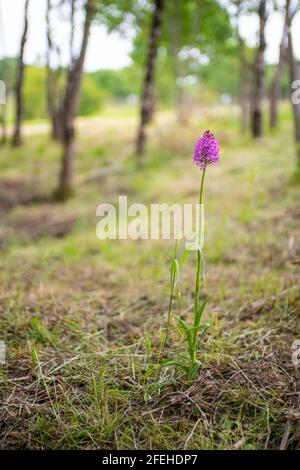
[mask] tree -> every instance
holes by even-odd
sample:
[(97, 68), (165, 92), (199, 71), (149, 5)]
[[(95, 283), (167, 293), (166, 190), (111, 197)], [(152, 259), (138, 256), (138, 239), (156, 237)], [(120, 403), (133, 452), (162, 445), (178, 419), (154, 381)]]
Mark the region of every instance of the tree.
[(1, 3), (0, 5), (0, 32), (1, 36), (0, 39), (0, 43), (2, 43), (2, 48), (3, 58), (0, 63), (0, 79), (4, 81), (0, 83), (0, 89), (1, 97), (4, 101), (0, 103), (0, 107), (1, 135), (1, 144), (5, 144), (7, 140), (7, 101), (9, 93), (9, 60), (7, 57), (7, 53), (5, 43), (4, 31), (3, 24), (3, 16), (1, 8)]
[(278, 123), (278, 101), (280, 93), (280, 84), (282, 73), (284, 63), (287, 50), (288, 33), (290, 20), (289, 14), (290, 8), (290, 0), (286, 0), (285, 13), (285, 17), (283, 30), (282, 37), (280, 45), (278, 63), (276, 67), (272, 84), (271, 88), (270, 103), (270, 128), (276, 128)]
[(84, 64), (88, 43), (91, 24), (94, 14), (95, 0), (86, 0), (85, 7), (85, 17), (80, 52), (78, 58), (73, 60), (69, 70), (67, 80), (62, 108), (62, 118), (63, 132), (62, 137), (63, 149), (62, 164), (59, 179), (59, 184), (55, 196), (60, 200), (66, 200), (73, 194), (73, 178), (74, 168), (75, 146), (75, 133), (74, 122), (79, 103), (81, 84)]
[(154, 8), (152, 21), (149, 38), (148, 54), (146, 64), (146, 69), (143, 86), (143, 90), (141, 103), (140, 124), (136, 141), (136, 152), (138, 165), (140, 165), (142, 155), (144, 154), (146, 138), (146, 126), (150, 121), (153, 114), (155, 102), (154, 89), (155, 68), (157, 59), (159, 40), (161, 33), (162, 16), (164, 8), (164, 0), (154, 0)]
[(249, 60), (247, 56), (247, 45), (240, 32), (240, 17), (249, 10), (249, 3), (245, 0), (232, 0), (231, 2), (235, 10), (234, 18), (236, 23), (235, 28), (238, 49), (239, 71), (239, 100), (241, 111), (240, 127), (242, 135), (246, 132), (249, 126), (251, 110), (251, 84), (252, 72)]
[[(299, 80), (300, 82), (300, 69), (298, 64), (295, 59), (294, 54), (293, 41), (291, 29), (292, 20), (295, 15), (295, 10), (289, 12), (290, 18), (290, 25), (288, 33), (288, 56), (290, 76), (290, 84), (292, 89), (294, 83)], [(300, 104), (296, 100), (292, 100), (292, 105), (294, 121), (294, 127), (296, 148), (297, 162), (297, 171), (300, 171)]]
[(70, 46), (69, 44), (70, 50), (70, 62), (72, 63), (74, 56), (74, 50), (75, 30), (75, 17), (77, 2), (76, 0), (69, 0), (71, 1), (70, 20), (70, 26), (71, 30), (70, 39)]
[[(155, 80), (152, 91), (154, 96), (154, 85), (157, 96), (170, 105), (175, 103), (180, 123), (186, 119), (184, 111), (189, 99), (194, 102), (194, 95), (205, 68), (204, 62), (211, 63), (218, 54), (227, 54), (227, 40), (231, 35), (231, 28), (228, 12), (215, 0), (173, 0), (164, 4), (163, 19), (160, 29), (160, 50), (156, 58), (155, 69)], [(131, 56), (137, 69), (145, 68), (139, 58), (146, 56), (147, 52), (144, 47), (149, 38), (144, 24), (139, 24), (138, 34), (135, 39), (133, 52)], [(154, 108), (154, 100), (152, 100), (153, 107), (151, 112), (143, 116), (146, 123), (144, 127), (139, 127), (145, 131), (140, 133), (141, 140), (146, 139), (146, 125), (150, 123)]]
[[(51, 23), (50, 18), (52, 10), (52, 0), (47, 0), (46, 17), (47, 54), (46, 57), (47, 83), (47, 104), (48, 112), (51, 122), (51, 137), (55, 140), (61, 141), (62, 139), (61, 107), (61, 96), (59, 86), (61, 73), (60, 60), (60, 48), (56, 45), (54, 43), (52, 36)], [(56, 57), (58, 61), (58, 65), (55, 68), (51, 66), (51, 58), (53, 51), (56, 53)]]
[(265, 64), (264, 55), (266, 47), (265, 34), (265, 29), (267, 18), (266, 0), (260, 0), (259, 3), (258, 12), (260, 25), (259, 28), (259, 43), (254, 66), (254, 84), (253, 97), (252, 120), (252, 133), (254, 138), (261, 137), (263, 133), (262, 110), (264, 95)]
[(186, 117), (184, 107), (184, 103), (185, 99), (184, 94), (184, 89), (182, 81), (185, 71), (183, 62), (180, 58), (180, 52), (186, 41), (189, 30), (191, 26), (190, 19), (187, 14), (187, 3), (182, 2), (182, 0), (174, 0), (171, 2), (167, 2), (166, 7), (166, 16), (165, 27), (163, 31), (165, 38), (163, 37), (165, 46), (169, 52), (173, 74), (175, 79), (175, 102), (177, 110), (177, 115), (179, 123), (183, 125), (186, 124)]
[(13, 146), (19, 146), (22, 144), (21, 127), (22, 120), (23, 114), (23, 89), (25, 69), (24, 57), (24, 53), (27, 40), (28, 36), (28, 14), (29, 0), (25, 0), (24, 17), (24, 28), (23, 33), (21, 38), (20, 51), (18, 63), (17, 78), (15, 94), (16, 92), (16, 111), (15, 126), (13, 138), (12, 143)]
[(2, 61), (1, 68), (3, 72), (2, 77), (3, 75), (3, 82), (0, 82), (0, 91), (1, 97), (4, 101), (0, 103), (0, 108), (1, 116), (0, 114), (1, 128), (1, 144), (5, 144), (7, 140), (7, 101), (9, 92), (8, 89), (9, 84), (8, 77), (8, 66), (9, 66), (7, 58), (5, 57)]

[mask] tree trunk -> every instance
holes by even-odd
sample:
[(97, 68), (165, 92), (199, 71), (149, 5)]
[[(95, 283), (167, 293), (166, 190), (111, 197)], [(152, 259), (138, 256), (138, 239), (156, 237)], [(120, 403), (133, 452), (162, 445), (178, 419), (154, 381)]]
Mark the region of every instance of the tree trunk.
[(250, 119), (251, 115), (250, 97), (251, 87), (250, 85), (251, 81), (251, 68), (246, 56), (246, 48), (245, 41), (242, 37), (240, 33), (240, 26), (239, 24), (241, 15), (243, 14), (243, 7), (244, 5), (243, 0), (235, 0), (234, 3), (237, 9), (235, 17), (236, 17), (237, 29), (236, 27), (237, 35), (237, 40), (239, 48), (239, 93), (240, 115), (240, 129), (242, 136), (246, 133), (249, 128)]
[(154, 0), (154, 10), (150, 34), (149, 41), (148, 57), (146, 64), (146, 70), (142, 98), (140, 118), (140, 125), (136, 142), (136, 152), (138, 165), (141, 165), (141, 158), (144, 154), (146, 139), (146, 126), (151, 120), (153, 115), (155, 102), (154, 93), (154, 80), (159, 40), (161, 33), (161, 27), (162, 15), (164, 7), (164, 0)]
[(61, 68), (59, 64), (56, 69), (51, 68), (51, 55), (54, 49), (57, 55), (58, 61), (60, 65), (60, 49), (53, 44), (51, 26), (50, 19), (50, 15), (52, 8), (52, 4), (51, 0), (47, 0), (46, 19), (47, 43), (46, 68), (47, 72), (47, 103), (48, 113), (51, 123), (51, 138), (58, 141), (62, 141), (62, 124), (61, 107), (62, 105), (59, 90), (59, 80)]
[(71, 33), (70, 34), (70, 46), (69, 44), (70, 50), (70, 64), (72, 64), (74, 56), (74, 49), (75, 29), (75, 18), (76, 4), (76, 0), (71, 0), (70, 22)]
[[(290, 79), (291, 87), (296, 80), (300, 80), (300, 71), (299, 66), (294, 58), (294, 54), (292, 38), (291, 30), (289, 30), (288, 37), (288, 55), (290, 75)], [(295, 137), (297, 160), (297, 168), (300, 172), (300, 105), (292, 101), (293, 113), (294, 121)]]
[(2, 105), (1, 106), (1, 144), (3, 145), (6, 143), (7, 139), (7, 134), (6, 121), (5, 104), (4, 104)]
[(24, 59), (24, 53), (27, 40), (28, 32), (28, 14), (29, 0), (25, 0), (24, 19), (24, 28), (21, 40), (20, 54), (19, 56), (16, 87), (16, 112), (15, 127), (12, 144), (14, 146), (19, 146), (22, 144), (21, 127), (22, 120), (23, 114), (23, 88), (25, 68)]
[(1, 123), (1, 144), (4, 145), (7, 141), (7, 136), (6, 117), (6, 104), (2, 104), (1, 107), (1, 119), (0, 117)]
[(4, 83), (3, 90), (1, 90), (1, 93), (3, 93), (3, 97), (4, 99), (1, 105), (0, 104), (1, 110), (1, 115), (0, 119), (1, 123), (1, 144), (4, 145), (7, 141), (7, 110), (8, 88), (8, 63), (6, 59), (7, 58), (3, 59), (3, 73)]
[(266, 46), (265, 35), (265, 29), (267, 17), (266, 6), (266, 0), (260, 0), (259, 8), (258, 12), (260, 21), (259, 40), (259, 45), (255, 62), (254, 75), (253, 107), (252, 110), (252, 129), (253, 137), (256, 138), (261, 137), (263, 133), (262, 113), (264, 94), (265, 64), (264, 59), (264, 55)]
[(172, 4), (172, 8), (166, 11), (164, 15), (172, 15), (172, 21), (168, 23), (169, 25), (170, 45), (171, 61), (174, 75), (175, 79), (175, 99), (178, 123), (185, 126), (187, 123), (187, 119), (184, 107), (185, 100), (185, 96), (183, 84), (178, 80), (184, 76), (184, 72), (180, 58), (178, 57), (180, 50), (182, 42), (183, 29), (181, 11), (182, 0), (174, 0), (170, 3)]
[(245, 134), (248, 128), (250, 115), (250, 86), (249, 73), (250, 75), (249, 65), (246, 58), (245, 49), (245, 42), (242, 38), (238, 32), (239, 53), (240, 53), (239, 61), (240, 63), (240, 81), (239, 98), (240, 102), (241, 114), (240, 126), (241, 134)]
[(289, 18), (290, 0), (286, 0), (286, 5), (285, 18), (282, 38), (280, 46), (279, 56), (279, 60), (275, 70), (274, 78), (272, 83), (270, 101), (270, 128), (276, 128), (278, 124), (278, 102), (280, 95), (280, 84), (285, 56), (287, 44), (287, 38), (289, 26)]
[(90, 29), (94, 11), (95, 0), (86, 0), (86, 12), (83, 35), (80, 53), (79, 57), (72, 63), (69, 71), (62, 110), (63, 124), (63, 149), (62, 166), (59, 179), (59, 185), (55, 196), (60, 200), (66, 200), (72, 195), (73, 191), (74, 155), (75, 157), (75, 133), (74, 122), (77, 111), (80, 94), (81, 83), (84, 63), (88, 42)]

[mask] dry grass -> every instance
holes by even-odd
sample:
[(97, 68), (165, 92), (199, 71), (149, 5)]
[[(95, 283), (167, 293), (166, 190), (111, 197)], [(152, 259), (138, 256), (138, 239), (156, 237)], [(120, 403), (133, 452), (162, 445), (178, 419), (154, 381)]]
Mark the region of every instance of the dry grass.
[[(199, 122), (179, 130), (169, 115), (164, 115), (151, 130), (152, 140), (148, 152), (148, 163), (142, 173), (133, 169), (131, 154), (134, 120), (112, 121), (103, 133), (87, 122), (81, 124), (81, 135), (78, 146), (77, 175), (82, 180), (98, 168), (119, 161), (124, 170), (79, 186), (76, 198), (64, 206), (30, 198), (33, 194), (29, 187), (38, 158), (40, 162), (37, 178), (45, 195), (52, 193), (58, 168), (59, 148), (47, 142), (43, 134), (27, 141), (25, 148), (13, 152), (9, 149), (1, 149), (0, 164), (3, 178), (10, 181), (10, 204), (2, 203), (0, 295), (1, 337), (7, 344), (7, 364), (0, 369), (1, 410), (0, 419), (1, 448), (145, 449), (249, 449), (300, 448), (299, 411), (300, 400), (299, 377), (291, 359), (293, 341), (300, 337), (299, 324), (300, 306), (299, 285), (300, 235), (299, 187), (290, 184), (294, 164), (292, 138), (285, 132), (256, 143), (238, 137), (233, 122), (228, 118), (209, 113), (200, 127), (214, 127), (222, 142), (222, 159), (219, 166), (211, 169), (207, 178), (206, 207), (208, 233), (206, 238), (207, 282), (204, 294), (209, 297), (205, 320), (210, 322), (210, 328), (201, 345), (202, 368), (196, 381), (191, 386), (177, 370), (157, 368), (157, 351), (168, 304), (168, 274), (173, 245), (165, 242), (99, 242), (95, 235), (95, 210), (98, 202), (115, 202), (119, 193), (127, 194), (131, 202), (189, 202), (196, 199), (199, 175), (190, 163), (191, 144), (198, 133)], [(182, 273), (180, 284), (184, 299), (184, 317), (190, 319), (192, 299), (190, 286), (194, 283), (194, 262), (189, 259)], [(185, 346), (172, 332), (166, 353), (171, 357), (182, 354)], [(5, 200), (6, 191), (1, 191), (0, 202)]]

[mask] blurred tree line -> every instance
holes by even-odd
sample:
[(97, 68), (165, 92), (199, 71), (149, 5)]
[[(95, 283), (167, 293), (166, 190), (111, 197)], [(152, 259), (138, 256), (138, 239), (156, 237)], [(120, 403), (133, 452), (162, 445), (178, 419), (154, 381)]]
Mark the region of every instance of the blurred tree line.
[[(181, 65), (187, 72), (182, 78), (182, 82), (177, 85), (172, 68), (172, 64), (165, 50), (161, 48), (157, 65), (158, 75), (156, 83), (157, 91), (157, 100), (163, 107), (172, 107), (176, 104), (177, 90), (179, 86), (184, 89), (186, 94), (205, 101), (217, 101), (222, 94), (230, 94), (234, 100), (238, 95), (238, 79), (237, 74), (231, 75), (232, 70), (238, 70), (238, 61), (235, 55), (229, 51), (220, 58), (215, 58), (208, 64), (195, 67), (192, 62), (196, 63), (196, 58), (183, 59)], [(78, 115), (85, 116), (96, 114), (102, 109), (105, 104), (114, 101), (126, 102), (132, 96), (139, 96), (142, 80), (142, 69), (141, 64), (135, 64), (118, 70), (101, 70), (89, 73), (84, 72), (83, 77), (80, 102), (78, 111)], [(38, 65), (27, 65), (23, 92), (24, 100), (24, 120), (44, 119), (48, 117), (47, 100), (45, 92), (46, 74), (46, 68)], [(15, 67), (15, 59), (9, 59), (9, 67), (13, 78)], [(0, 60), (0, 74), (2, 77), (3, 60)], [(10, 91), (10, 100), (14, 100), (14, 90)]]
[[(44, 66), (25, 64), (24, 57), (30, 28), (28, 11), (31, 0), (24, 0), (24, 24), (20, 39), (19, 57), (11, 59), (5, 56), (0, 63), (0, 73), (7, 85), (8, 96), (15, 101), (13, 146), (22, 145), (22, 120), (49, 117), (52, 127), (52, 137), (62, 143), (62, 163), (56, 197), (66, 199), (72, 194), (75, 150), (75, 116), (96, 114), (108, 100), (127, 100), (132, 96), (139, 97), (139, 124), (135, 143), (136, 165), (142, 165), (147, 137), (147, 127), (152, 120), (157, 104), (175, 109), (180, 123), (185, 122), (193, 106), (206, 102), (215, 102), (222, 98), (222, 103), (238, 102), (241, 110), (241, 132), (251, 131), (254, 139), (261, 137), (264, 132), (263, 109), (266, 97), (270, 98), (270, 127), (278, 127), (278, 103), (281, 96), (291, 96), (292, 84), (300, 78), (299, 65), (295, 59), (291, 27), (300, 6), (299, 0), (178, 0), (44, 0), (46, 5), (46, 29), (47, 47)], [(84, 64), (91, 28), (94, 22), (106, 27), (108, 33), (117, 32), (122, 35), (130, 33), (133, 44), (131, 65), (120, 70), (101, 70), (91, 73), (84, 72)], [(275, 66), (265, 64), (266, 41), (265, 36), (266, 26), (270, 16), (276, 10), (281, 14), (284, 22), (278, 60)], [(259, 23), (257, 46), (251, 49), (244, 40), (241, 29), (241, 17), (246, 14), (256, 14)], [(69, 24), (69, 33), (65, 39), (69, 52), (68, 65), (62, 65), (61, 56), (62, 45), (56, 41), (52, 15), (58, 14)], [(297, 158), (297, 164), (300, 172), (300, 104), (292, 104)], [(3, 142), (6, 136), (6, 109), (2, 107), (1, 121)], [(78, 13), (81, 19), (78, 27)]]
[[(116, 100), (124, 101), (131, 95), (138, 95), (140, 83), (136, 79), (137, 74), (133, 68), (126, 68), (119, 70), (101, 70), (94, 72), (83, 74), (81, 94), (79, 108), (77, 114), (83, 116), (92, 115), (100, 111), (103, 106), (107, 101)], [(47, 102), (47, 97), (45, 91), (45, 86), (47, 78), (46, 66), (32, 65), (27, 65), (23, 91), (24, 101), (24, 111), (23, 116), (25, 120), (43, 119), (48, 117)], [(7, 60), (5, 66), (9, 67), (11, 77), (15, 77), (16, 59)], [(3, 58), (0, 62), (0, 76), (3, 76), (3, 62)], [(14, 91), (15, 90), (11, 89), (9, 100), (14, 100)]]
[[(182, 78), (182, 85), (179, 79), (179, 84), (186, 95), (194, 98), (198, 101), (207, 102), (217, 102), (223, 94), (230, 95), (233, 101), (237, 101), (239, 93), (239, 79), (238, 75), (239, 65), (235, 46), (228, 47), (224, 54), (214, 56), (209, 63), (197, 64), (199, 57), (190, 57), (181, 61), (181, 65), (186, 71)], [(78, 115), (83, 116), (95, 115), (107, 104), (115, 101), (123, 103), (130, 102), (130, 96), (139, 97), (142, 79), (142, 66), (134, 63), (132, 65), (118, 70), (101, 70), (83, 74), (81, 94)], [(46, 70), (45, 66), (29, 65), (26, 68), (26, 75), (24, 83), (24, 120), (31, 120), (45, 119), (48, 117), (47, 100), (45, 92)], [(160, 105), (170, 108), (176, 105), (178, 97), (178, 86), (175, 80), (171, 62), (165, 49), (161, 47), (157, 67), (158, 71), (157, 78), (157, 98)], [(281, 76), (280, 84), (281, 96), (285, 98), (289, 97), (290, 90), (287, 70)], [(266, 65), (266, 77), (267, 89), (270, 90), (276, 65)], [(11, 77), (15, 76), (16, 58), (6, 60), (6, 65), (9, 69)], [(0, 76), (3, 76), (4, 59), (0, 59)], [(9, 100), (13, 101), (15, 91), (11, 90)]]

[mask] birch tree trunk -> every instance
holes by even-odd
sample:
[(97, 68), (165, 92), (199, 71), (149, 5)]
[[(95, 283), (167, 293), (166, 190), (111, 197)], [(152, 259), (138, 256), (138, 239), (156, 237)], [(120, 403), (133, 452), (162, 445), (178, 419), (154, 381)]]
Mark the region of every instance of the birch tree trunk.
[(29, 0), (25, 0), (24, 19), (24, 28), (21, 40), (20, 52), (19, 56), (17, 74), (16, 91), (15, 89), (16, 97), (16, 111), (15, 126), (12, 143), (13, 146), (20, 146), (22, 143), (21, 128), (23, 113), (23, 89), (25, 69), (24, 58), (24, 53), (28, 35), (28, 14)]
[(74, 122), (77, 111), (80, 94), (82, 76), (84, 63), (88, 42), (91, 24), (93, 18), (94, 10), (95, 0), (86, 0), (85, 8), (86, 12), (82, 41), (79, 57), (72, 63), (69, 71), (62, 110), (63, 126), (63, 148), (62, 165), (59, 180), (59, 185), (56, 194), (57, 199), (61, 200), (65, 200), (72, 196), (73, 192), (73, 178), (74, 168), (75, 146), (75, 133)]
[(252, 133), (254, 138), (262, 137), (263, 132), (262, 113), (264, 94), (265, 65), (264, 59), (264, 55), (266, 47), (265, 34), (265, 29), (267, 17), (266, 6), (266, 0), (260, 0), (258, 12), (259, 16), (260, 23), (259, 36), (259, 44), (256, 58), (255, 62), (254, 75), (253, 107), (252, 110)]
[(1, 93), (4, 93), (2, 97), (4, 100), (3, 104), (0, 104), (1, 110), (1, 114), (0, 118), (1, 124), (1, 144), (4, 145), (7, 141), (7, 101), (9, 93), (9, 82), (8, 71), (9, 63), (6, 57), (3, 60), (3, 75), (4, 83), (3, 90), (1, 90)]
[[(300, 69), (295, 59), (294, 54), (293, 44), (291, 31), (289, 29), (288, 38), (288, 55), (290, 75), (290, 81), (291, 87), (296, 80), (300, 80)], [(294, 103), (292, 99), (292, 103), (294, 122), (294, 128), (296, 148), (297, 162), (297, 170), (300, 170), (300, 103), (295, 102)]]
[[(51, 123), (51, 137), (55, 140), (62, 142), (62, 132), (63, 128), (62, 119), (62, 98), (59, 83), (62, 69), (61, 66), (61, 52), (59, 47), (53, 42), (50, 17), (51, 10), (53, 5), (51, 0), (47, 0), (46, 19), (47, 52), (46, 59), (47, 81), (47, 103), (48, 113)], [(58, 63), (54, 69), (51, 65), (51, 55), (55, 53)]]
[(239, 59), (240, 65), (240, 83), (239, 96), (241, 112), (241, 117), (240, 126), (241, 134), (245, 134), (249, 126), (251, 110), (250, 101), (250, 84), (249, 75), (251, 72), (249, 69), (249, 64), (246, 58), (245, 49), (245, 42), (242, 38), (238, 32), (239, 53), (240, 55)]
[(70, 30), (71, 28), (70, 37), (70, 42), (69, 46), (70, 50), (70, 64), (72, 64), (74, 56), (74, 50), (75, 30), (75, 18), (76, 4), (76, 0), (71, 0), (70, 22)]
[(155, 103), (154, 92), (155, 68), (156, 64), (159, 41), (161, 34), (161, 28), (162, 16), (164, 8), (164, 0), (154, 0), (154, 9), (149, 41), (148, 55), (146, 65), (146, 69), (142, 97), (140, 119), (140, 124), (136, 141), (136, 147), (137, 163), (139, 167), (141, 163), (141, 158), (143, 155), (145, 150), (146, 136), (146, 126), (151, 120), (153, 115)]
[(172, 9), (165, 11), (165, 15), (172, 14), (172, 21), (168, 22), (169, 28), (171, 61), (175, 80), (175, 99), (178, 123), (185, 126), (187, 123), (184, 106), (185, 98), (184, 87), (180, 80), (184, 75), (182, 64), (179, 55), (182, 42), (183, 30), (181, 11), (182, 0), (172, 0)]
[(285, 57), (287, 45), (289, 24), (289, 20), (290, 0), (286, 0), (285, 18), (283, 31), (279, 54), (279, 60), (275, 70), (274, 78), (272, 83), (270, 101), (270, 128), (276, 128), (278, 124), (278, 102), (280, 95), (280, 84)]
[(240, 18), (243, 13), (244, 1), (242, 0), (235, 0), (234, 4), (237, 10), (235, 15), (236, 23), (236, 32), (237, 40), (239, 48), (239, 93), (240, 115), (240, 130), (242, 135), (246, 133), (249, 128), (251, 114), (250, 99), (250, 93), (251, 89), (250, 85), (251, 81), (251, 68), (248, 60), (246, 54), (246, 46), (245, 41), (242, 37), (240, 33)]

